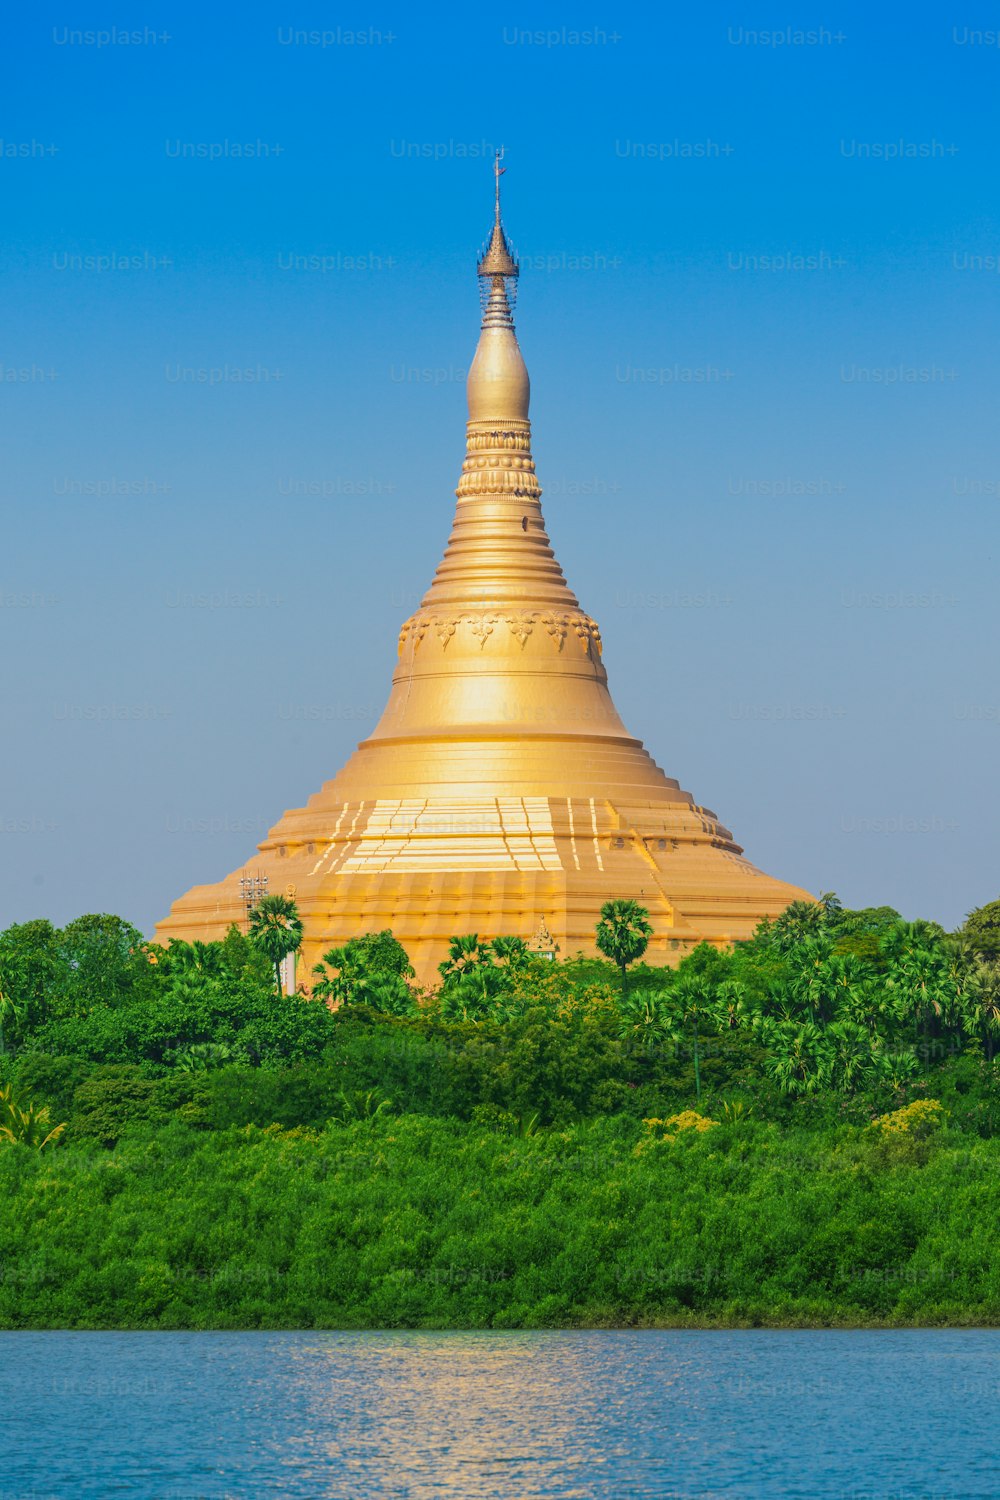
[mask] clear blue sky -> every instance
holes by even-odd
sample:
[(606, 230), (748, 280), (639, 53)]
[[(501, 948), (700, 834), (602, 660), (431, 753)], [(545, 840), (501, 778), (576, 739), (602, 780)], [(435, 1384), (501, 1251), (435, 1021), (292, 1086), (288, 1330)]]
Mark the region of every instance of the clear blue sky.
[[(858, 4), (794, 18), (791, 9), (556, 11), (529, 22), (472, 6), (427, 15), (414, 8), (242, 7), (223, 17), (208, 7), (38, 7), (7, 22), (0, 107), (4, 313), (0, 344), (4, 523), (0, 567), (4, 775), (0, 806), (0, 921), (116, 910), (148, 931), (176, 895), (241, 863), (272, 823), (333, 775), (383, 708), (398, 628), (427, 585), (448, 533), (463, 448), (464, 376), (479, 325), (474, 259), (491, 221), (491, 147), (506, 145), (505, 221), (523, 262), (517, 326), (533, 382), (534, 447), (550, 534), (573, 587), (602, 627), (617, 706), (663, 767), (722, 817), (761, 868), (854, 905), (884, 902), (951, 925), (998, 890), (998, 326), (1000, 243), (996, 164), (1000, 49), (985, 38), (997, 12), (973, 2), (956, 23), (923, 11), (874, 16)], [(85, 33), (137, 30), (137, 44)], [(184, 371), (226, 372), (214, 385)]]

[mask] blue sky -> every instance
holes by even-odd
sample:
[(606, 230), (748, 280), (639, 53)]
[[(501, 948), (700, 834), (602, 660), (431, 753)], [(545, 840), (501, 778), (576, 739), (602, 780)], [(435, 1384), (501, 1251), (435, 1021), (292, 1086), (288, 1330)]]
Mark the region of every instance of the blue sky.
[(493, 145), (506, 146), (505, 222), (523, 261), (517, 328), (532, 377), (534, 444), (550, 535), (576, 594), (601, 624), (615, 702), (663, 768), (718, 813), (764, 870), (855, 905), (883, 902), (951, 924), (998, 892), (997, 368), (1000, 241), (995, 149), (1000, 56), (988, 8), (972, 5), (958, 18), (711, 8), (685, 16), (631, 7), (503, 21), (475, 6), (422, 18), (411, 8), (248, 7), (227, 18), (184, 4), (135, 16), (116, 6), (38, 9), (9, 23), (0, 109), (4, 312), (0, 349), (4, 782), (0, 805), (0, 922), (112, 909), (149, 931), (176, 895), (241, 863), (276, 819), (332, 776), (378, 717), (388, 690), (398, 626), (426, 588), (447, 537), (463, 449), (464, 377), (479, 326), (474, 259), (490, 224)]

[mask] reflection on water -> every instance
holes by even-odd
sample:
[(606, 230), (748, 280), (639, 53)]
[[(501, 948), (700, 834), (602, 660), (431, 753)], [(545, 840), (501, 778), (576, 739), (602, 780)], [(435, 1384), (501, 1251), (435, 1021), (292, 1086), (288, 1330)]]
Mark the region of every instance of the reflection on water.
[(280, 1334), (0, 1334), (0, 1390), (5, 1458), (0, 1500), (138, 1495), (170, 1500), (257, 1500), (258, 1496), (488, 1500), (536, 1497), (854, 1497), (985, 1497), (1000, 1493), (992, 1434), (1000, 1381), (1000, 1334), (910, 1330), (895, 1332), (669, 1332)]

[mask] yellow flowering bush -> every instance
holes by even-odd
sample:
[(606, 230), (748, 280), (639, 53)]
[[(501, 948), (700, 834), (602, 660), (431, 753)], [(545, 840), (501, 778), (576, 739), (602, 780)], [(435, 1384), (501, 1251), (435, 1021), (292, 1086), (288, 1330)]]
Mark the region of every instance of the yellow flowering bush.
[(941, 1127), (946, 1120), (946, 1112), (939, 1101), (931, 1099), (914, 1101), (906, 1106), (872, 1120), (872, 1127), (890, 1135), (908, 1135), (917, 1139), (925, 1138)]
[[(636, 1147), (637, 1153), (641, 1153), (643, 1149), (652, 1145), (674, 1142), (680, 1134), (687, 1131), (704, 1132), (718, 1125), (717, 1121), (690, 1109), (664, 1119), (656, 1117), (643, 1119), (643, 1123), (651, 1134)], [(662, 1130), (662, 1134), (656, 1133)]]

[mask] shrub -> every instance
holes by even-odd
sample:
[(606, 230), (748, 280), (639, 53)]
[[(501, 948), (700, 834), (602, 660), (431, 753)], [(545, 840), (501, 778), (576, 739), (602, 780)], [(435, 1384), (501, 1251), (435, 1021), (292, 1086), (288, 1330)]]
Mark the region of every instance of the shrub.
[(687, 1132), (702, 1133), (714, 1128), (720, 1123), (692, 1109), (688, 1109), (665, 1119), (654, 1117), (644, 1119), (642, 1123), (650, 1133), (636, 1147), (637, 1154), (641, 1154), (645, 1148), (655, 1145), (674, 1142), (681, 1135)]
[(908, 1105), (872, 1120), (872, 1126), (889, 1134), (907, 1134), (917, 1139), (926, 1138), (941, 1128), (945, 1121), (946, 1113), (940, 1103), (933, 1099), (914, 1100)]

